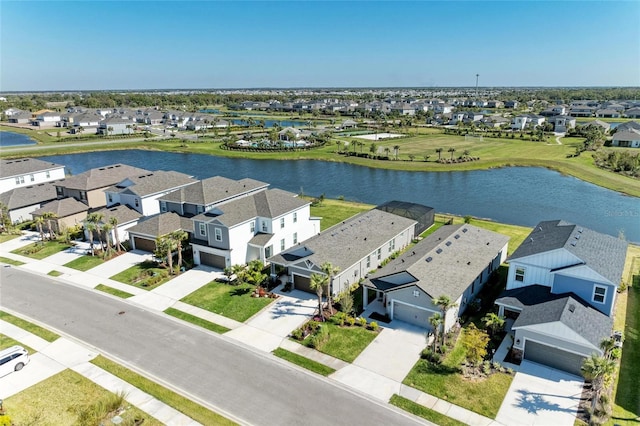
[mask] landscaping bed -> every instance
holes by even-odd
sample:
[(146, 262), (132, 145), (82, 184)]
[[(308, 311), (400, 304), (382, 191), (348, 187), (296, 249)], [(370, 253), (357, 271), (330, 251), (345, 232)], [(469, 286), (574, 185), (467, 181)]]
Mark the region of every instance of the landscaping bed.
[(68, 243), (56, 241), (45, 241), (44, 243), (40, 242), (33, 243), (21, 248), (12, 251), (12, 253), (28, 257), (39, 260), (43, 259), (54, 254), (72, 247), (72, 245)]
[(114, 280), (148, 290), (150, 290), (159, 286), (170, 280), (173, 276), (169, 274), (168, 270), (162, 267), (157, 263), (152, 261), (145, 261), (131, 267), (111, 277)]

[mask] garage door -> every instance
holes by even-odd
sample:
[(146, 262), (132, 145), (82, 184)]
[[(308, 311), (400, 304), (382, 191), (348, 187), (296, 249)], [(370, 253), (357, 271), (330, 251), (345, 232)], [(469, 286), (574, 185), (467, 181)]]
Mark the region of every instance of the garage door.
[(134, 237), (134, 244), (136, 249), (139, 250), (151, 252), (154, 252), (156, 248), (156, 245), (154, 240), (147, 239), (139, 237)]
[(429, 322), (429, 318), (434, 312), (421, 309), (409, 305), (398, 303), (394, 300), (393, 315), (393, 319), (399, 320), (426, 328), (431, 328)]
[(525, 359), (531, 361), (575, 374), (581, 377), (581, 367), (585, 357), (535, 342), (526, 339), (524, 357)]
[[(315, 291), (311, 289), (310, 284), (310, 278), (296, 275), (294, 275), (294, 289), (299, 290), (315, 294)], [(326, 288), (324, 291), (326, 292)]]
[(226, 261), (224, 256), (215, 255), (210, 253), (200, 252), (200, 264), (222, 269), (226, 268)]

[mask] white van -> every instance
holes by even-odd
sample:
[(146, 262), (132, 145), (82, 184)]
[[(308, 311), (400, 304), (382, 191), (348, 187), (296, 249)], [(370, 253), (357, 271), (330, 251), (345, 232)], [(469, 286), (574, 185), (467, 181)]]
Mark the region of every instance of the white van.
[(29, 361), (28, 351), (22, 347), (17, 345), (0, 351), (0, 377), (4, 376), (13, 372), (21, 370)]

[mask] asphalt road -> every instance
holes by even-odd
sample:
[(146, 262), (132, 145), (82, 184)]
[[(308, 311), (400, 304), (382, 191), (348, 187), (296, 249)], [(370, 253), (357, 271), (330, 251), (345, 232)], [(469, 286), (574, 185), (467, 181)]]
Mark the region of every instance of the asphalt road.
[(10, 267), (1, 267), (0, 272), (0, 305), (48, 325), (57, 330), (127, 362), (131, 365), (232, 415), (242, 423), (261, 425), (417, 425), (419, 421), (389, 406), (372, 401), (323, 379), (294, 368), (270, 355), (255, 352), (231, 342), (224, 337), (211, 334), (113, 298)]

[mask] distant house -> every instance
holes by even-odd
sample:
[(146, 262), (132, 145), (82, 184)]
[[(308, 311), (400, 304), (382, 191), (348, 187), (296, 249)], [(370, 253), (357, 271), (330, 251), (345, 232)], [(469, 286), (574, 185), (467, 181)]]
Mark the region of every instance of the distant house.
[(375, 301), (381, 304), (392, 319), (398, 319), (430, 330), (429, 318), (441, 309), (431, 301), (441, 296), (447, 296), (458, 305), (447, 312), (444, 330), (449, 330), (475, 299), (491, 275), (506, 258), (509, 237), (469, 225), (445, 225), (368, 277), (363, 284), (365, 306)]
[(302, 136), (302, 131), (299, 129), (292, 127), (287, 127), (278, 132), (278, 136), (280, 140), (285, 141), (294, 141), (300, 139)]
[(596, 110), (595, 115), (596, 117), (605, 118), (617, 118), (621, 117), (621, 113), (620, 112), (613, 109), (607, 109), (602, 109)]
[(344, 129), (350, 129), (355, 128), (357, 127), (357, 123), (353, 120), (346, 120), (342, 123), (341, 128)]
[(615, 127), (615, 132), (620, 132), (628, 130), (632, 130), (632, 129), (640, 131), (640, 123), (639, 123), (635, 121), (627, 121), (629, 122), (622, 123)]
[(57, 122), (61, 121), (61, 114), (57, 112), (48, 111), (35, 115), (35, 120), (32, 120), (32, 125), (43, 127), (51, 127), (55, 126)]
[(502, 125), (506, 125), (510, 124), (510, 120), (506, 118), (499, 115), (492, 115), (490, 116), (486, 116), (480, 121), (483, 123), (488, 127), (498, 128), (504, 126)]
[(640, 107), (633, 107), (624, 111), (624, 116), (628, 118), (640, 118)]
[(586, 127), (593, 126), (599, 129), (604, 133), (608, 133), (611, 127), (609, 123), (599, 120), (596, 120), (592, 121), (582, 125), (582, 127)]
[(504, 106), (504, 102), (496, 100), (492, 100), (488, 101), (486, 106), (489, 108), (503, 108)]
[(570, 115), (574, 117), (590, 117), (594, 116), (596, 109), (596, 108), (591, 106), (585, 105), (575, 105), (577, 106), (573, 106), (570, 108), (569, 115)]
[(103, 135), (123, 135), (130, 134), (134, 133), (134, 123), (133, 119), (128, 119), (117, 117), (109, 117), (99, 122), (99, 125), (97, 129), (97, 133)]
[(640, 148), (640, 131), (635, 129), (629, 129), (631, 130), (616, 131), (612, 138), (612, 146), (623, 147)]
[(528, 128), (534, 128), (544, 123), (545, 117), (533, 114), (526, 114), (522, 115), (515, 116), (510, 128), (514, 130), (519, 130), (521, 131)]
[(8, 122), (14, 124), (23, 124), (30, 123), (32, 118), (32, 113), (31, 113), (27, 111), (20, 111), (13, 114), (7, 118)]
[(504, 107), (508, 109), (513, 109), (518, 108), (520, 102), (513, 100), (509, 101), (505, 101), (504, 103)]
[(23, 159), (0, 160), (0, 193), (16, 188), (35, 185), (41, 183), (65, 179), (65, 166), (50, 162), (32, 158), (21, 158)]
[(570, 129), (575, 128), (576, 124), (576, 118), (566, 115), (559, 115), (553, 116), (548, 118), (548, 122), (552, 124), (554, 132), (562, 133), (566, 133)]
[(72, 198), (65, 198), (50, 202), (31, 212), (33, 218), (41, 217), (48, 213), (52, 213), (53, 215), (51, 221), (53, 229), (58, 233), (65, 229), (71, 228), (75, 226), (81, 226), (87, 216), (88, 210), (88, 206)]
[(9, 216), (12, 223), (18, 223), (33, 219), (32, 212), (38, 209), (47, 203), (56, 200), (57, 196), (55, 187), (53, 182), (47, 182), (16, 188), (0, 194), (0, 203), (7, 207)]

